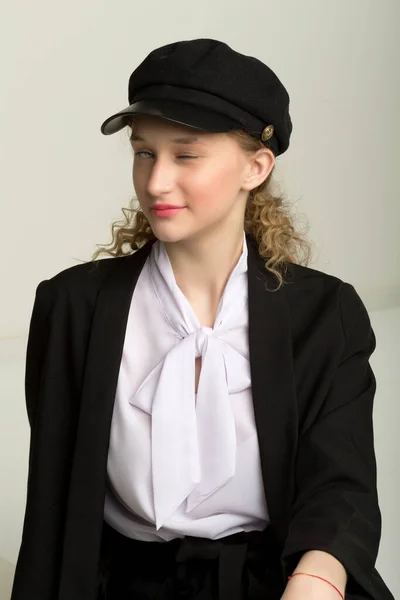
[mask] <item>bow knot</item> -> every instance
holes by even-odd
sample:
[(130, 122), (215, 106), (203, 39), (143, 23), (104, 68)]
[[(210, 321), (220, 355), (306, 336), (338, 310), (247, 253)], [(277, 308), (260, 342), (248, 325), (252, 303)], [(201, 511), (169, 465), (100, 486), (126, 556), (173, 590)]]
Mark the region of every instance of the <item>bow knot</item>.
[(214, 329), (207, 327), (201, 327), (193, 334), (195, 338), (195, 345), (196, 357), (202, 356), (205, 352), (207, 347), (208, 338), (212, 335)]

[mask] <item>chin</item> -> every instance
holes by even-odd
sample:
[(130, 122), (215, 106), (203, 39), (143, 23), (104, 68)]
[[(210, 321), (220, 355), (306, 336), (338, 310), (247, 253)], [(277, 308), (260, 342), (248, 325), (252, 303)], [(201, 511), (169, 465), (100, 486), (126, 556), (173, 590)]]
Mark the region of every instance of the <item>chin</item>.
[(167, 227), (159, 226), (154, 226), (154, 228), (152, 224), (152, 230), (157, 239), (163, 242), (168, 243), (174, 243), (182, 241), (188, 239), (189, 235), (181, 231), (173, 230)]
[(178, 223), (176, 219), (158, 219), (153, 217), (153, 215), (146, 215), (150, 224), (153, 233), (158, 240), (168, 243), (173, 243), (181, 241), (188, 238), (191, 235), (190, 228), (181, 223)]

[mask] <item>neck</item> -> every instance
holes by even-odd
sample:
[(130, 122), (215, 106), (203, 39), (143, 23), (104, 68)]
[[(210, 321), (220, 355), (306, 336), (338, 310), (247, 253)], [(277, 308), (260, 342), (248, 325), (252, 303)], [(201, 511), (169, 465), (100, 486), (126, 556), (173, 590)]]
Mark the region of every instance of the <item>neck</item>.
[(244, 229), (238, 229), (235, 234), (223, 235), (220, 231), (216, 231), (200, 238), (173, 243), (165, 243), (165, 247), (168, 254), (177, 284), (196, 312), (202, 325), (213, 326), (214, 320), (218, 306), (227, 282), (243, 251)]

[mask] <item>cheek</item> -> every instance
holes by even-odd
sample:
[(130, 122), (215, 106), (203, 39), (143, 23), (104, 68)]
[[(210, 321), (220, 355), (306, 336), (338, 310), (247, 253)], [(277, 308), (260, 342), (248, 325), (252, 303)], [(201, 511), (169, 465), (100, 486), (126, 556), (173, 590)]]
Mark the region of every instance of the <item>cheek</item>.
[(134, 191), (136, 196), (143, 211), (147, 216), (146, 207), (146, 195), (147, 181), (148, 177), (144, 169), (133, 168), (132, 175)]
[(203, 169), (188, 177), (186, 188), (188, 199), (192, 208), (202, 207), (217, 208), (223, 208), (227, 203), (231, 203), (236, 196), (240, 188), (237, 175), (237, 171), (233, 170), (231, 166), (222, 165), (217, 169)]
[(132, 173), (133, 183), (136, 189), (137, 188), (142, 188), (144, 183), (144, 177), (143, 170), (140, 169), (133, 165)]

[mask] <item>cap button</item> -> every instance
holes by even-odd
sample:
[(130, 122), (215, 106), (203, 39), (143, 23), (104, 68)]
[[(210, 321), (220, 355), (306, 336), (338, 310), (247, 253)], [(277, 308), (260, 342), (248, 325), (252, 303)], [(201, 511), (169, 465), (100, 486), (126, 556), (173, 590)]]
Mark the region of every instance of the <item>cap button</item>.
[(272, 125), (267, 125), (269, 126), (265, 127), (262, 133), (261, 138), (263, 142), (267, 141), (273, 136), (274, 132), (274, 126)]

